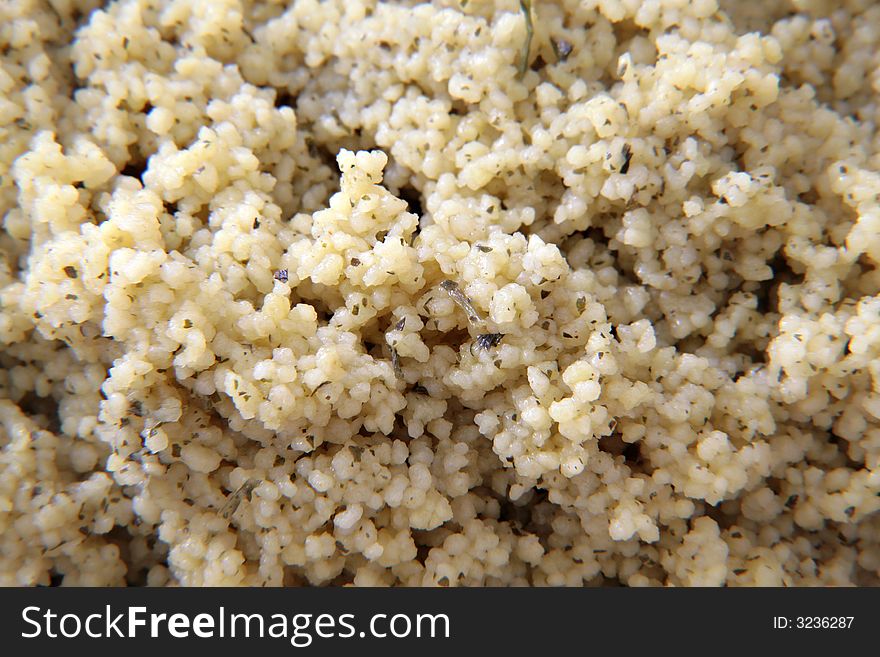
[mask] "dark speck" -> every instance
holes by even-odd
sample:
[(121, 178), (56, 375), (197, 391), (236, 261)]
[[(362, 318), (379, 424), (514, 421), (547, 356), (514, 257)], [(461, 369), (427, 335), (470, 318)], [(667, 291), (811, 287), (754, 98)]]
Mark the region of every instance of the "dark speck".
[(573, 47), (571, 43), (564, 39), (556, 39), (551, 40), (551, 45), (558, 61), (566, 61), (573, 49)]
[(487, 350), (496, 346), (500, 343), (504, 335), (500, 333), (488, 333), (477, 336), (476, 343), (477, 348)]
[(630, 163), (632, 156), (631, 148), (629, 144), (624, 144), (622, 150), (623, 164), (621, 165), (620, 172), (622, 174), (627, 174), (629, 169)]

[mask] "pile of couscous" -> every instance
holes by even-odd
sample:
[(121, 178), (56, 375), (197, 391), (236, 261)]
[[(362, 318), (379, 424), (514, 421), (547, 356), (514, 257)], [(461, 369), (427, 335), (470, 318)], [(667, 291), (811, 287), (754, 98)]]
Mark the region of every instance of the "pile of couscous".
[(0, 583), (87, 585), (755, 585), (876, 584), (880, 577), (880, 4), (866, 0), (437, 0), (428, 4), (366, 0), (115, 0), (19, 0), (0, 7)]

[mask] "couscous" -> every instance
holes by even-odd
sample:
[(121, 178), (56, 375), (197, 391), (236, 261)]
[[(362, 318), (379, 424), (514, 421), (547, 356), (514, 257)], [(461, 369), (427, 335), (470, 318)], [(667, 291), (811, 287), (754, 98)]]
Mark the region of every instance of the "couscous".
[(423, 4), (369, 0), (115, 0), (19, 0), (0, 7), (0, 584), (122, 585), (833, 585), (878, 583), (880, 565), (880, 5), (869, 1), (597, 0), (439, 0)]

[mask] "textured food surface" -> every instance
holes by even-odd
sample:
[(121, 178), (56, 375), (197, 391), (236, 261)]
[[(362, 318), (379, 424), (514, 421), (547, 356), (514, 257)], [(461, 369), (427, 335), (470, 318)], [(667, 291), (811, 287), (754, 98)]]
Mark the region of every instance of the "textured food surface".
[(0, 7), (0, 584), (148, 585), (873, 585), (880, 580), (880, 5), (866, 0), (531, 0), (533, 37), (526, 56), (527, 19), (518, 0), (437, 0), (429, 4), (367, 0), (116, 0), (19, 0)]

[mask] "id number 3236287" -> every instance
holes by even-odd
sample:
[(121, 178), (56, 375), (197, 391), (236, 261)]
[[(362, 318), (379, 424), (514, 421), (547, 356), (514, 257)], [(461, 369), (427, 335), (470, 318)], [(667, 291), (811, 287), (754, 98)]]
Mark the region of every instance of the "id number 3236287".
[(799, 616), (795, 617), (773, 616), (773, 629), (851, 629), (855, 616)]

